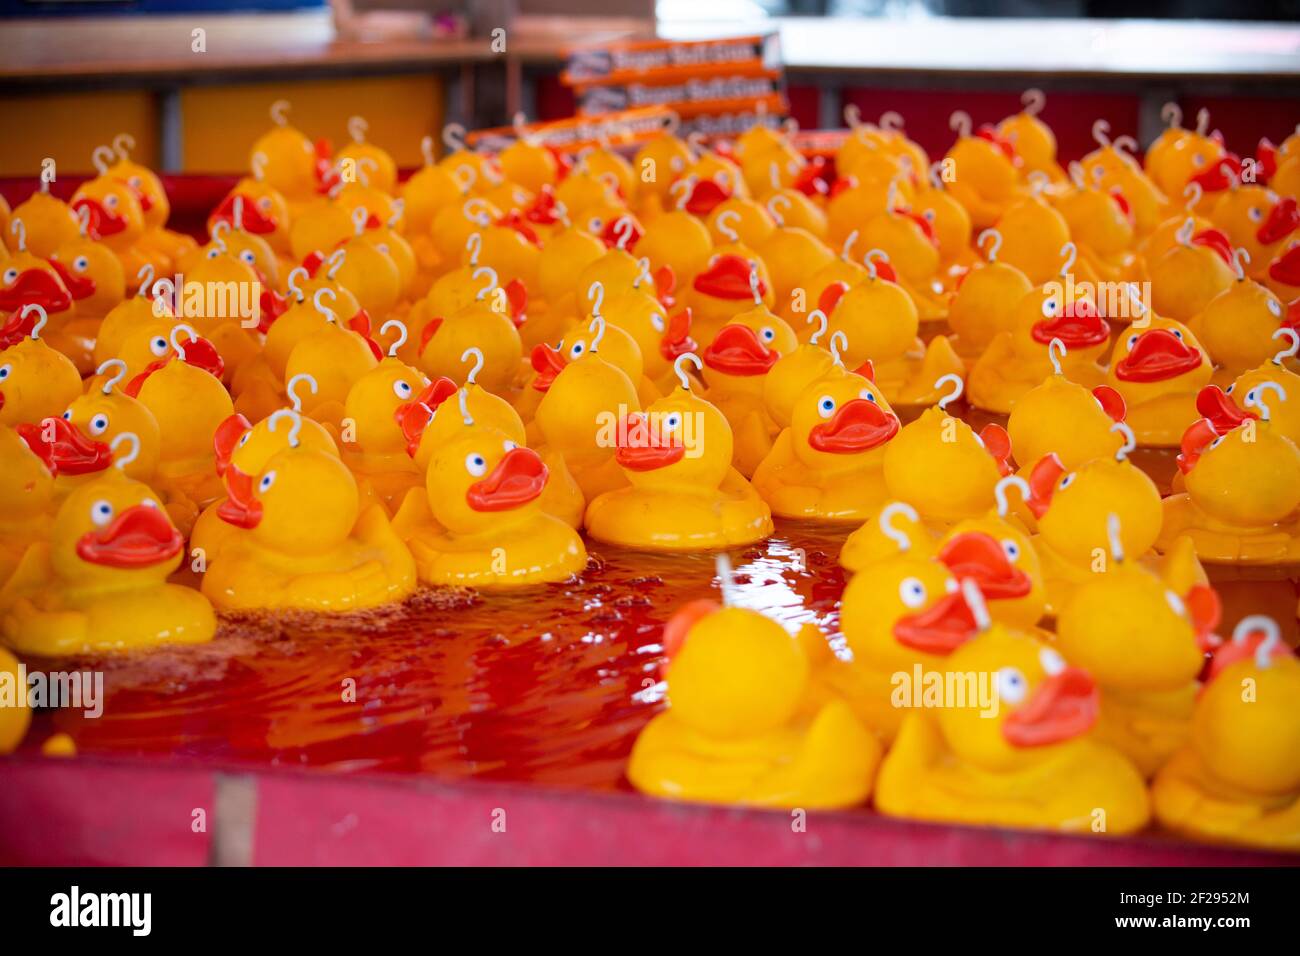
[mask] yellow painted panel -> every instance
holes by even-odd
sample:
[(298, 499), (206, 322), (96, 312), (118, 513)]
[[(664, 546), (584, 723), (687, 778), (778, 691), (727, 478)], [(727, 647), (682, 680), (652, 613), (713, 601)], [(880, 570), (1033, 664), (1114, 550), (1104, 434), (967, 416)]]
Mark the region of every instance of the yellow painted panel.
[(367, 139), (390, 151), (400, 168), (421, 164), (420, 139), (427, 134), (437, 136), (443, 122), (441, 78), (432, 74), (188, 88), (181, 91), (184, 171), (233, 173), (247, 170), (250, 145), (270, 126), (269, 107), (277, 99), (290, 100), (289, 122), (313, 139), (330, 138), (336, 149), (348, 141), (347, 120), (352, 115), (362, 115), (370, 125)]
[(156, 108), (153, 95), (147, 91), (122, 91), (18, 94), (0, 96), (0, 157), (0, 177), (37, 176), (43, 157), (55, 158), (58, 172), (71, 175), (94, 173), (91, 154), (96, 146), (109, 143), (118, 133), (127, 132), (137, 140), (133, 158), (155, 167), (158, 159)]

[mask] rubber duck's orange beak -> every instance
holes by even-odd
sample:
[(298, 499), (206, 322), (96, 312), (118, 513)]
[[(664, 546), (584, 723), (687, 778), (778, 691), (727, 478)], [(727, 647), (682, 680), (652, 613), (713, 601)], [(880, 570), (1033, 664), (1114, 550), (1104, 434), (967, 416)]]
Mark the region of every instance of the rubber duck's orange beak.
[(897, 417), (884, 410), (877, 402), (856, 398), (840, 406), (829, 420), (818, 424), (810, 430), (808, 440), (809, 446), (818, 451), (839, 454), (853, 454), (867, 451), (889, 441), (898, 431), (900, 426)]
[(669, 665), (684, 645), (687, 635), (697, 622), (721, 609), (721, 605), (710, 599), (698, 599), (688, 603), (679, 609), (664, 626), (662, 641), (665, 658), (660, 668), (661, 676), (665, 675)]
[(685, 210), (695, 216), (707, 216), (716, 206), (730, 197), (731, 192), (713, 179), (709, 178), (698, 181), (694, 186), (685, 204)]
[(395, 409), (394, 417), (406, 441), (406, 451), (411, 458), (417, 453), (424, 432), (431, 420), (436, 409), (449, 397), (457, 391), (457, 384), (452, 380), (444, 376), (433, 381), (418, 395), (411, 401), (400, 405)]
[(88, 219), (85, 236), (96, 241), (120, 233), (127, 228), (126, 218), (108, 210), (98, 199), (84, 197), (72, 203), (72, 209), (79, 217), (83, 208), (87, 210)]
[(1185, 604), (1188, 610), (1199, 647), (1204, 652), (1211, 652), (1221, 643), (1215, 633), (1221, 619), (1222, 605), (1217, 591), (1209, 585), (1197, 584), (1190, 589), (1185, 598)]
[[(1263, 632), (1256, 631), (1246, 636), (1244, 640), (1233, 640), (1222, 643), (1214, 651), (1207, 671), (1202, 689), (1223, 671), (1241, 660), (1259, 657), (1261, 647), (1268, 639)], [(1269, 661), (1295, 655), (1294, 651), (1281, 640), (1269, 646), (1263, 653), (1265, 660)]]
[(1177, 457), (1177, 465), (1183, 474), (1189, 473), (1195, 466), (1206, 449), (1220, 435), (1210, 420), (1203, 418), (1193, 423), (1183, 434), (1180, 445), (1180, 453)]
[(1262, 137), (1258, 142), (1255, 155), (1265, 182), (1270, 180), (1277, 171), (1278, 161), (1278, 147), (1267, 137)]
[(676, 275), (670, 266), (664, 265), (654, 271), (653, 276), (657, 297), (665, 309), (671, 308), (675, 302), (674, 295), (677, 283)]
[(1134, 219), (1134, 214), (1130, 202), (1123, 192), (1119, 187), (1115, 187), (1110, 190), (1109, 195), (1126, 218), (1131, 224)]
[(1007, 160), (1017, 166), (1021, 165), (1022, 161), (1016, 152), (1012, 142), (997, 132), (996, 128), (988, 124), (984, 124), (976, 131), (976, 136), (989, 142), (997, 148)]
[(270, 287), (264, 286), (259, 297), (259, 319), (258, 330), (265, 335), (273, 324), (289, 307), (288, 297), (280, 294)]
[(557, 349), (544, 343), (539, 343), (533, 350), (530, 356), (530, 362), (536, 374), (532, 384), (533, 389), (543, 392), (548, 391), (561, 371), (566, 367), (566, 362)]
[(1188, 183), (1198, 183), (1204, 192), (1217, 192), (1225, 190), (1240, 180), (1241, 168), (1241, 161), (1231, 154), (1229, 154), (1191, 178)]
[(1129, 352), (1115, 367), (1116, 375), (1120, 381), (1147, 383), (1166, 381), (1187, 373), (1201, 366), (1203, 358), (1199, 349), (1189, 345), (1171, 331), (1164, 328), (1152, 328), (1141, 332)]
[(561, 220), (553, 189), (549, 184), (544, 184), (535, 199), (524, 211), (524, 216), (528, 221), (542, 225), (553, 225)]
[(1099, 385), (1092, 390), (1092, 394), (1106, 414), (1115, 422), (1124, 422), (1126, 415), (1126, 403), (1121, 393), (1108, 385)]
[(956, 535), (940, 550), (938, 557), (959, 580), (973, 579), (986, 598), (993, 600), (1015, 599), (1027, 596), (1032, 589), (1032, 581), (1026, 573), (1011, 562), (999, 542), (986, 532), (968, 531)]
[(104, 528), (88, 532), (79, 539), (75, 551), (82, 560), (98, 565), (122, 569), (133, 569), (151, 566), (175, 557), (184, 548), (184, 538), (158, 507), (141, 503), (126, 509)]
[(232, 465), (227, 468), (224, 478), (228, 496), (217, 508), (218, 517), (230, 524), (246, 530), (254, 528), (260, 523), (263, 515), (263, 504), (253, 493), (253, 478)]
[(14, 310), (0, 329), (0, 350), (9, 348), (30, 337), (32, 332), (39, 317), (37, 312), (33, 311), (28, 312), (27, 317), (22, 316), (24, 311), (20, 308)]
[(421, 354), (425, 350), (431, 340), (440, 328), (444, 321), (443, 317), (435, 317), (428, 322), (424, 327), (421, 333), (420, 348)]
[(540, 240), (526, 216), (516, 209), (505, 214), (497, 220), (496, 225), (512, 228), (531, 244), (540, 248)]
[(1195, 235), (1192, 239), (1192, 244), (1206, 247), (1217, 254), (1227, 264), (1232, 265), (1234, 261), (1234, 251), (1230, 240), (1225, 233), (1217, 229), (1206, 229)]
[(1256, 237), (1259, 242), (1266, 245), (1279, 241), (1300, 227), (1300, 207), (1294, 197), (1286, 197), (1273, 206), (1267, 218), (1257, 231)]
[(548, 478), (548, 469), (536, 452), (529, 448), (516, 447), (505, 454), (487, 477), (471, 485), (466, 494), (466, 501), (473, 510), (481, 512), (491, 512), (512, 510), (533, 501), (541, 495)]
[(848, 291), (848, 283), (840, 280), (827, 285), (818, 296), (818, 307), (827, 317), (831, 315), (843, 294)]
[(1005, 477), (1013, 473), (1015, 469), (1012, 460), (1012, 449), (1010, 437), (1005, 428), (995, 423), (989, 423), (979, 433), (981, 444), (994, 460), (1001, 476)]
[(1057, 453), (1050, 453), (1041, 459), (1033, 468), (1029, 479), (1030, 495), (1026, 502), (1036, 519), (1041, 519), (1050, 506), (1056, 484), (1066, 470)]
[(48, 470), (57, 475), (82, 475), (97, 472), (107, 468), (111, 461), (111, 447), (105, 443), (91, 439), (82, 433), (76, 425), (62, 418), (50, 417), (37, 424), (24, 423), (17, 426), (17, 432), (35, 454), (42, 459)]
[(1060, 742), (1083, 734), (1093, 726), (1099, 714), (1099, 693), (1093, 678), (1085, 671), (1076, 667), (1067, 667), (1058, 673), (1050, 676), (1038, 687), (1027, 702), (1013, 711), (1003, 723), (1002, 734), (1015, 747), (1036, 747)]
[(721, 329), (702, 357), (705, 366), (723, 373), (738, 376), (764, 375), (779, 359), (779, 355), (765, 346), (750, 327), (737, 324), (730, 324)]
[(825, 157), (819, 155), (813, 157), (800, 171), (793, 182), (791, 187), (810, 197), (821, 195), (826, 195), (830, 192), (831, 184), (835, 179), (835, 172)]
[(665, 361), (673, 362), (684, 353), (697, 351), (698, 344), (689, 336), (693, 318), (692, 308), (688, 307), (670, 317), (667, 327), (660, 343), (660, 353)]
[(893, 626), (893, 635), (900, 644), (921, 652), (938, 655), (948, 655), (977, 634), (979, 629), (974, 613), (967, 602), (962, 592), (959, 590), (944, 596), (922, 611), (900, 617)]
[(213, 440), (216, 474), (223, 477), (231, 465), (231, 459), (240, 439), (250, 430), (251, 424), (243, 414), (234, 413), (221, 422), (214, 432)]
[(384, 352), (372, 336), (372, 321), (366, 309), (361, 308), (346, 322), (347, 328), (361, 336), (365, 341), (375, 359), (381, 362), (384, 358)]
[(1243, 409), (1235, 403), (1233, 398), (1217, 385), (1207, 385), (1199, 391), (1196, 401), (1196, 409), (1201, 416), (1208, 420), (1218, 434), (1224, 434), (1246, 421), (1258, 417), (1257, 413), (1247, 409)]
[[(1300, 245), (1295, 245), (1277, 258), (1270, 265), (1268, 271), (1269, 276), (1277, 282), (1290, 286), (1300, 286)], [(1290, 322), (1294, 327), (1294, 319)]]
[(89, 275), (78, 275), (69, 270), (60, 260), (52, 259), (48, 261), (58, 275), (64, 286), (73, 299), (78, 301), (87, 298), (95, 293), (97, 286), (95, 279)]
[[(604, 227), (599, 237), (607, 247), (615, 248), (622, 240), (622, 248), (631, 252), (643, 234), (643, 230), (633, 221), (629, 220), (631, 229), (617, 229), (619, 223), (623, 221), (621, 217), (611, 219)], [(624, 234), (628, 235), (626, 241), (623, 241)]]
[(521, 327), (526, 320), (526, 312), (528, 297), (527, 288), (521, 279), (515, 278), (505, 285), (505, 292), (510, 311), (510, 316), (516, 328)]
[[(739, 255), (728, 253), (716, 257), (706, 270), (697, 275), (693, 283), (694, 289), (703, 294), (722, 299), (736, 301), (750, 299), (753, 295), (750, 285), (750, 262)], [(758, 285), (759, 296), (765, 295), (767, 291), (766, 283), (760, 277)]]
[[(911, 220), (916, 224), (930, 244), (936, 248), (938, 247), (938, 240), (931, 222), (923, 216), (902, 208), (896, 208), (892, 211), (897, 215), (901, 215)], [(877, 272), (879, 275), (879, 265), (877, 265)]]
[(275, 217), (264, 212), (256, 200), (250, 197), (232, 192), (218, 206), (213, 214), (213, 224), (224, 221), (233, 225), (235, 199), (242, 199), (241, 222), (243, 231), (258, 235), (266, 235), (275, 231), (278, 221)]
[(620, 440), (614, 457), (620, 466), (633, 471), (646, 472), (669, 466), (684, 458), (685, 449), (678, 433), (651, 427), (647, 415), (635, 414), (624, 419), (620, 424), (619, 432)]
[(0, 310), (10, 312), (29, 304), (40, 305), (50, 316), (71, 308), (72, 298), (57, 272), (39, 268), (31, 268), (22, 271), (12, 285), (0, 290)]
[(1038, 343), (1047, 346), (1054, 339), (1060, 339), (1069, 351), (1102, 345), (1109, 340), (1110, 327), (1088, 299), (1068, 304), (1061, 316), (1035, 323), (1031, 331), (1032, 338)]

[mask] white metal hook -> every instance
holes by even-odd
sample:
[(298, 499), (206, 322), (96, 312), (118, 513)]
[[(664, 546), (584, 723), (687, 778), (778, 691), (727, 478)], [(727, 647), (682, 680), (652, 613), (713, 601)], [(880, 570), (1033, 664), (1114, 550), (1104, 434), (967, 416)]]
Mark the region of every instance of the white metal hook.
[(1161, 109), (1161, 120), (1166, 123), (1168, 128), (1181, 128), (1183, 115), (1180, 106), (1176, 103), (1171, 101), (1164, 104)]
[(297, 384), (305, 382), (313, 395), (318, 393), (319, 387), (316, 378), (310, 374), (304, 372), (292, 376), (286, 384), (286, 393), (291, 402), (292, 411), (303, 412), (303, 401), (297, 393)]
[(638, 274), (633, 283), (633, 289), (639, 289), (643, 281), (649, 281), (653, 282), (650, 272), (650, 258), (642, 256), (637, 260), (638, 270)]
[(332, 253), (326, 261), (327, 268), (326, 273), (326, 278), (332, 281), (336, 278), (337, 274), (346, 260), (347, 252), (346, 248), (339, 248)]
[(793, 202), (788, 196), (779, 193), (769, 198), (766, 207), (778, 227), (785, 227), (785, 221), (784, 217), (779, 210), (779, 206), (788, 209), (792, 208)]
[(1249, 265), (1252, 260), (1247, 249), (1239, 247), (1233, 251), (1233, 265), (1237, 273), (1238, 281), (1244, 281), (1246, 277), (1245, 265)]
[(17, 251), (22, 252), (27, 251), (27, 237), (25, 224), (22, 219), (18, 217), (14, 217), (11, 222), (10, 232), (17, 237)]
[(23, 306), (20, 317), (24, 321), (33, 311), (37, 313), (38, 319), (34, 324), (30, 334), (31, 340), (39, 340), (41, 332), (49, 319), (47, 312), (43, 306), (34, 303), (30, 303)]
[(1263, 392), (1268, 391), (1274, 392), (1281, 401), (1286, 402), (1287, 394), (1282, 385), (1274, 381), (1269, 380), (1260, 383), (1248, 392), (1243, 402), (1244, 407), (1257, 407), (1260, 411), (1261, 420), (1266, 422), (1271, 420), (1271, 413), (1269, 408), (1263, 400)]
[(1184, 223), (1179, 229), (1176, 234), (1176, 241), (1185, 246), (1190, 245), (1191, 240), (1195, 229), (1195, 221), (1192, 217), (1188, 217)]
[(475, 423), (468, 409), (468, 389), (460, 389), (458, 392), (458, 403), (462, 418), (463, 423), (468, 426), (472, 426)]
[(1023, 111), (1027, 116), (1036, 117), (1041, 112), (1045, 105), (1046, 97), (1043, 91), (1037, 88), (1029, 88), (1022, 93), (1021, 100), (1023, 107)]
[(949, 372), (935, 381), (935, 388), (939, 389), (946, 384), (951, 384), (955, 386), (950, 392), (939, 399), (936, 407), (945, 411), (948, 404), (960, 398), (964, 391), (964, 382), (961, 376)]
[(290, 109), (290, 101), (283, 99), (278, 99), (271, 104), (270, 111), (270, 115), (272, 120), (276, 126), (283, 127), (288, 125), (288, 120), (287, 115)]
[(1052, 365), (1055, 375), (1059, 376), (1063, 375), (1062, 361), (1068, 353), (1067, 346), (1061, 338), (1057, 337), (1053, 337), (1048, 344), (1048, 354), (1049, 360)]
[(845, 122), (852, 130), (856, 130), (862, 126), (860, 107), (853, 103), (849, 103), (844, 106), (843, 115)]
[(1257, 646), (1255, 654), (1255, 665), (1263, 669), (1271, 665), (1274, 650), (1282, 644), (1282, 638), (1279, 626), (1274, 619), (1266, 615), (1248, 615), (1239, 621), (1232, 633), (1232, 641), (1239, 644), (1244, 643), (1253, 633), (1262, 632), (1265, 639)]
[(685, 352), (674, 361), (674, 370), (682, 389), (689, 391), (691, 387), (690, 377), (685, 369), (685, 365), (694, 365), (697, 370), (702, 371), (703, 364), (699, 356), (692, 352)]
[(321, 287), (315, 293), (313, 299), (313, 305), (317, 312), (324, 316), (328, 322), (337, 322), (337, 315), (331, 308), (323, 304), (323, 300), (328, 298), (330, 302), (336, 302), (337, 298), (337, 294), (332, 288), (326, 287)]
[(1104, 119), (1098, 119), (1092, 124), (1091, 133), (1094, 140), (1100, 147), (1105, 148), (1110, 146), (1111, 142), (1109, 136), (1110, 124)]
[(1121, 462), (1126, 461), (1129, 454), (1137, 448), (1137, 440), (1133, 430), (1126, 422), (1115, 422), (1110, 426), (1109, 431), (1118, 432), (1124, 436), (1124, 442), (1116, 452), (1115, 459)]
[(1196, 132), (1198, 136), (1204, 137), (1208, 131), (1210, 120), (1210, 115), (1207, 108), (1198, 109)]
[[(114, 465), (122, 471), (137, 459), (141, 450), (141, 440), (135, 432), (121, 432), (110, 442), (110, 452), (114, 457)], [(120, 457), (116, 457), (116, 450), (123, 442), (129, 442), (132, 446), (129, 453)]]
[(395, 328), (398, 332), (398, 337), (388, 349), (387, 354), (390, 357), (396, 357), (398, 350), (408, 341), (409, 333), (405, 323), (397, 319), (390, 319), (382, 324), (379, 330), (379, 335), (382, 337), (391, 329)]
[(718, 230), (721, 233), (733, 243), (737, 243), (740, 241), (738, 232), (729, 224), (734, 221), (739, 221), (740, 215), (738, 211), (733, 209), (728, 209), (719, 213), (715, 220), (715, 226)]
[(300, 434), (303, 422), (302, 415), (294, 409), (279, 409), (271, 414), (268, 419), (268, 428), (271, 432), (275, 432), (279, 421), (286, 417), (290, 419), (291, 423), (288, 439), (288, 443), (291, 448), (297, 448), (300, 444)]
[(958, 133), (959, 137), (965, 138), (970, 136), (973, 128), (973, 124), (970, 116), (967, 112), (960, 110), (956, 110), (950, 115), (949, 122), (949, 129)]
[(617, 238), (616, 243), (616, 248), (620, 250), (626, 250), (627, 244), (631, 239), (635, 232), (635, 223), (630, 215), (624, 215), (617, 219), (614, 224), (613, 229), (614, 234)]
[(467, 384), (471, 385), (476, 384), (478, 376), (484, 367), (485, 359), (483, 351), (477, 347), (469, 347), (462, 353), (461, 358), (462, 363), (472, 359), (474, 363), (466, 379)]
[(183, 323), (179, 323), (172, 328), (169, 337), (169, 341), (173, 349), (182, 361), (186, 361), (186, 352), (183, 346), (179, 342), (177, 338), (178, 333), (184, 332), (187, 333), (191, 342), (200, 339), (198, 332), (192, 326)]
[(890, 260), (887, 252), (878, 248), (873, 248), (866, 253), (863, 262), (869, 273), (869, 277), (873, 280), (878, 279), (878, 271), (875, 263), (877, 259), (887, 264)]
[(809, 344), (817, 345), (820, 337), (826, 333), (828, 326), (828, 318), (824, 311), (820, 309), (815, 309), (807, 315), (806, 323), (818, 322), (818, 326), (816, 330), (809, 338)]
[(904, 502), (896, 501), (888, 504), (883, 507), (878, 518), (878, 524), (881, 532), (886, 538), (895, 543), (901, 553), (911, 549), (912, 543), (910, 536), (903, 530), (894, 526), (893, 521), (899, 515), (903, 515), (914, 523), (919, 523), (920, 519), (918, 513), (914, 507)]
[(466, 219), (482, 227), (487, 227), (492, 223), (488, 211), (488, 203), (480, 197), (475, 197), (466, 201), (462, 207), (462, 213)]
[(101, 388), (102, 395), (110, 395), (113, 389), (127, 374), (128, 368), (123, 360), (116, 358), (110, 358), (99, 365), (96, 371), (96, 375), (105, 375), (109, 369), (116, 369), (117, 373), (108, 377)]
[(305, 302), (305, 296), (302, 290), (297, 284), (297, 277), (300, 273), (304, 281), (310, 278), (309, 274), (305, 267), (299, 266), (291, 270), (287, 278), (286, 283), (287, 291), (294, 296), (298, 303)]
[(1294, 357), (1300, 353), (1300, 332), (1293, 328), (1287, 327), (1278, 328), (1272, 335), (1271, 339), (1286, 338), (1290, 344), (1274, 355), (1271, 361), (1275, 364), (1281, 365), (1285, 359)]
[(497, 272), (489, 266), (480, 266), (471, 273), (471, 280), (475, 280), (485, 276), (488, 278), (488, 284), (478, 291), (476, 297), (476, 301), (481, 301), (494, 291), (497, 287), (499, 283), (499, 278)]
[(1112, 512), (1107, 518), (1107, 533), (1112, 559), (1122, 563), (1125, 559), (1121, 534), (1121, 524), (1119, 516)]
[(589, 350), (592, 354), (598, 351), (600, 343), (603, 339), (606, 329), (606, 321), (603, 316), (593, 314), (592, 320), (588, 326), (588, 331), (594, 333), (590, 343)]
[(588, 302), (592, 304), (591, 314), (594, 316), (599, 316), (603, 307), (604, 295), (604, 289), (603, 284), (598, 280), (591, 282), (587, 294)]
[(980, 232), (977, 238), (977, 247), (983, 248), (986, 238), (992, 238), (992, 243), (987, 254), (988, 262), (995, 263), (1001, 248), (1003, 240), (1001, 233), (997, 230), (993, 228), (987, 228)]
[(1007, 492), (1009, 488), (1015, 488), (1020, 491), (1022, 500), (1027, 501), (1031, 496), (1031, 489), (1027, 481), (1019, 475), (1008, 475), (999, 480), (995, 488), (995, 500), (999, 517), (1006, 517), (1009, 512), (1009, 501)]
[(472, 267), (477, 267), (482, 245), (482, 234), (478, 232), (471, 232), (467, 239), (465, 248), (470, 254), (468, 265)]
[(211, 232), (211, 243), (223, 254), (228, 253), (229, 249), (225, 241), (225, 234), (231, 231), (230, 221), (222, 220), (213, 225)]
[(364, 143), (366, 138), (366, 134), (369, 128), (368, 123), (362, 116), (354, 115), (347, 120), (347, 128), (349, 135), (354, 143)]
[(852, 248), (856, 243), (859, 236), (859, 231), (854, 228), (846, 237), (841, 249), (841, 258), (847, 261), (849, 260)]
[(96, 147), (92, 152), (92, 162), (100, 176), (107, 174), (111, 163), (116, 159), (116, 154), (110, 146), (106, 145), (101, 145)]
[[(843, 367), (842, 352), (847, 351), (848, 347), (848, 341), (846, 333), (842, 330), (838, 330), (831, 335), (830, 342), (830, 350), (833, 362), (838, 366)], [(842, 348), (839, 346), (842, 342)]]
[(760, 280), (758, 264), (756, 260), (749, 260), (749, 284), (755, 306), (763, 304), (763, 298), (760, 289)]
[(112, 141), (112, 147), (119, 160), (125, 160), (129, 159), (130, 153), (136, 147), (136, 142), (133, 136), (129, 133), (123, 132), (114, 137)]
[(903, 129), (904, 123), (903, 117), (898, 112), (890, 110), (881, 114), (878, 123), (879, 129), (888, 133), (898, 132)]
[(461, 124), (453, 122), (444, 125), (441, 136), (443, 143), (454, 153), (466, 149), (466, 127)]
[(1183, 196), (1188, 200), (1185, 204), (1184, 208), (1189, 211), (1199, 204), (1203, 195), (1203, 187), (1198, 183), (1193, 181), (1188, 183), (1183, 192)]
[(1076, 261), (1077, 255), (1077, 248), (1073, 241), (1067, 241), (1061, 248), (1059, 254), (1064, 258), (1060, 273), (1061, 276), (1069, 275)]

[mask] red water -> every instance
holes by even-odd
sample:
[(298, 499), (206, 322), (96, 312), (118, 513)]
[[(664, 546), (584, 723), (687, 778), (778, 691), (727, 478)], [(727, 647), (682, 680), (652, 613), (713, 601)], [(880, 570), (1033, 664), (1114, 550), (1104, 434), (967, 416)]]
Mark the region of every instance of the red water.
[[(577, 582), (508, 597), (429, 591), (386, 613), (330, 619), (243, 618), (226, 620), (213, 644), (101, 661), (109, 697), (102, 717), (91, 721), (69, 711), (39, 719), (26, 743), (34, 749), (57, 728), (73, 736), (79, 752), (173, 755), (265, 765), (311, 766), (345, 772), (378, 771), (479, 777), (605, 789), (624, 787), (623, 764), (638, 731), (662, 705), (663, 685), (658, 682), (662, 626), (678, 605), (717, 593), (713, 555), (658, 556), (592, 544), (590, 566)], [(757, 547), (732, 553), (741, 605), (763, 610), (791, 626), (810, 620), (838, 639), (838, 604), (846, 578), (836, 559), (848, 530), (779, 522), (775, 536)], [(1272, 613), (1295, 644), (1295, 582), (1263, 573), (1256, 580), (1220, 581), (1226, 609), (1225, 631), (1245, 613)], [(1137, 460), (1164, 486), (1172, 471), (1171, 456), (1161, 453)]]

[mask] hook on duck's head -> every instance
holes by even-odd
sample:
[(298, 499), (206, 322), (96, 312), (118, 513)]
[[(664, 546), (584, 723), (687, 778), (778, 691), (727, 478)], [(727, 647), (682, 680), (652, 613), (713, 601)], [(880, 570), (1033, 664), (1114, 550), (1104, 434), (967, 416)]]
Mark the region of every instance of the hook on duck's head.
[(677, 357), (674, 363), (674, 371), (680, 383), (681, 389), (691, 391), (691, 380), (689, 374), (686, 370), (686, 365), (694, 365), (698, 372), (703, 370), (703, 362), (695, 352), (685, 352)]

